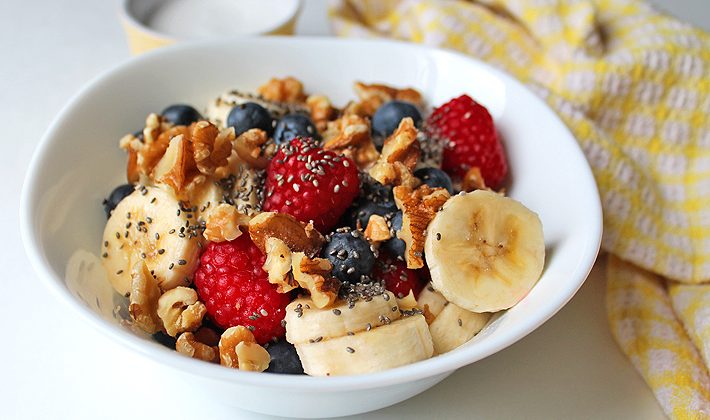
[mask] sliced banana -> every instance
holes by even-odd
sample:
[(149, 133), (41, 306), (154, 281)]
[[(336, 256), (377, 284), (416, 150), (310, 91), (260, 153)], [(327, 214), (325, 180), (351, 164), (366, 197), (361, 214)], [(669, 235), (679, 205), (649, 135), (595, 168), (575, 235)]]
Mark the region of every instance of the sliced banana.
[(346, 301), (340, 301), (334, 305), (323, 309), (318, 309), (309, 297), (298, 298), (290, 303), (286, 309), (286, 340), (293, 344), (304, 343), (325, 340), (372, 329), (389, 322), (399, 319), (401, 315), (394, 295), (389, 291), (384, 294), (373, 297), (370, 301), (358, 300), (351, 308)]
[(431, 273), (432, 285), (448, 300), (471, 312), (493, 312), (510, 308), (522, 299), (539, 279), (544, 265), (545, 247), (541, 221), (537, 215), (517, 201), (489, 191), (477, 190), (470, 193), (458, 195), (450, 198), (428, 226), (425, 248), (426, 261)]
[(196, 268), (202, 239), (202, 235), (193, 231), (196, 220), (193, 213), (183, 211), (180, 205), (173, 195), (160, 188), (142, 186), (125, 198), (117, 205), (104, 229), (102, 248), (103, 264), (112, 285), (119, 293), (127, 295), (131, 288), (131, 270), (137, 261), (143, 260), (156, 278), (160, 287), (163, 291), (190, 284), (194, 272)]
[(301, 361), (306, 374), (314, 376), (328, 376), (358, 374), (376, 372), (405, 365), (429, 358), (433, 355), (433, 344), (427, 323), (422, 315), (412, 315), (370, 330), (314, 343), (295, 344), (295, 347)]
[(452, 350), (467, 342), (477, 334), (487, 323), (493, 314), (489, 313), (475, 313), (466, 310), (453, 303), (448, 303), (441, 311), (430, 324), (429, 327), (433, 342), (435, 354), (442, 354)]
[(434, 289), (429, 283), (420, 293), (417, 302), (417, 307), (422, 310), (429, 323), (439, 314), (448, 303), (442, 294), (434, 290)]

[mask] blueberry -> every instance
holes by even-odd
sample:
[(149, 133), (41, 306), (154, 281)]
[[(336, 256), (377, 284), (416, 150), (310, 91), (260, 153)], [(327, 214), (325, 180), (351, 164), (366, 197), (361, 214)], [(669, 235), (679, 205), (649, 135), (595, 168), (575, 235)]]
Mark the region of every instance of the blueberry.
[(304, 374), (303, 368), (301, 362), (293, 345), (284, 340), (281, 340), (275, 343), (271, 341), (266, 348), (271, 358), (269, 365), (266, 372), (289, 374)]
[(180, 104), (175, 104), (164, 109), (161, 114), (164, 118), (176, 125), (189, 125), (194, 122), (201, 120), (203, 118), (196, 109), (188, 105)]
[(286, 143), (296, 137), (307, 137), (316, 138), (318, 133), (316, 128), (308, 116), (301, 114), (287, 114), (279, 120), (275, 127), (273, 137), (277, 145), (278, 144)]
[(176, 343), (176, 339), (170, 336), (163, 332), (158, 332), (152, 335), (156, 342), (169, 348), (173, 350), (175, 349)]
[(445, 172), (440, 169), (432, 167), (420, 168), (414, 172), (414, 176), (418, 177), (425, 184), (433, 188), (438, 187), (444, 188), (451, 194), (453, 194), (453, 187), (451, 179)]
[(412, 103), (394, 100), (384, 104), (377, 110), (372, 118), (372, 130), (376, 135), (374, 140), (377, 147), (381, 148), (385, 139), (394, 132), (403, 118), (408, 117), (412, 117), (415, 126), (419, 126), (422, 121), (421, 115), (416, 107)]
[(111, 192), (108, 198), (103, 200), (103, 204), (106, 214), (107, 218), (110, 217), (111, 213), (115, 208), (119, 202), (129, 195), (134, 191), (134, 186), (130, 184), (125, 184), (117, 187)]
[(360, 226), (364, 229), (366, 228), (370, 218), (370, 216), (375, 215), (383, 216), (384, 217), (397, 211), (397, 209), (394, 202), (388, 202), (388, 205), (381, 204), (370, 201), (363, 201), (361, 204), (351, 210), (352, 212), (349, 221), (352, 227), (357, 227), (357, 222), (360, 221)]
[(369, 275), (375, 263), (375, 257), (370, 244), (359, 231), (342, 228), (331, 234), (323, 251), (324, 257), (328, 259), (333, 266), (332, 274), (341, 281), (353, 284), (358, 282), (362, 276)]
[[(382, 249), (390, 255), (394, 257), (399, 257), (403, 259), (405, 254), (406, 245), (404, 241), (396, 237), (394, 237), (382, 243)], [(403, 212), (399, 211), (391, 218), (390, 222), (391, 230), (398, 232), (402, 227), (402, 213)]]
[(274, 129), (273, 124), (273, 119), (268, 110), (256, 103), (251, 102), (247, 102), (233, 107), (229, 113), (227, 119), (227, 126), (234, 127), (237, 136), (248, 130), (253, 128), (257, 128), (266, 132), (268, 136), (272, 135)]

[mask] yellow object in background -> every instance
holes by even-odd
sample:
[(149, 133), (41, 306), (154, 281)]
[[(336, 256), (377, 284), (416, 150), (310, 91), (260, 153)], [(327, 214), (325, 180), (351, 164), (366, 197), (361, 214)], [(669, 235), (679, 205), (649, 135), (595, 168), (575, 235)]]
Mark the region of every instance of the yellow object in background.
[(683, 419), (710, 418), (710, 169), (710, 34), (666, 16), (639, 0), (442, 0), (344, 0), (333, 2), (330, 12), (335, 32), (342, 36), (389, 37), (457, 50), (471, 55), (511, 73), (549, 103), (575, 135), (594, 171), (605, 213), (603, 249), (611, 254), (608, 266), (607, 293), (608, 318), (614, 338), (652, 389), (668, 417)]

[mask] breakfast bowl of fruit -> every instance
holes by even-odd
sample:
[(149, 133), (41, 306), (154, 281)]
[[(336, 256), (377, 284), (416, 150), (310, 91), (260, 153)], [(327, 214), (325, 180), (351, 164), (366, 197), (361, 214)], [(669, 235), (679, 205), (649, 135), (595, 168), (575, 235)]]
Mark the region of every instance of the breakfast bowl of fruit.
[(594, 179), (576, 140), (548, 107), (517, 81), (487, 65), (455, 53), (396, 42), (273, 37), (186, 44), (147, 54), (107, 72), (80, 91), (51, 125), (36, 151), (24, 186), (21, 205), (22, 232), (27, 253), (44, 283), (89, 323), (121, 344), (163, 365), (173, 375), (218, 402), (268, 414), (296, 417), (330, 417), (364, 412), (391, 405), (426, 390), (457, 370), (515, 343), (555, 314), (582, 285), (596, 258), (601, 238), (601, 209)]

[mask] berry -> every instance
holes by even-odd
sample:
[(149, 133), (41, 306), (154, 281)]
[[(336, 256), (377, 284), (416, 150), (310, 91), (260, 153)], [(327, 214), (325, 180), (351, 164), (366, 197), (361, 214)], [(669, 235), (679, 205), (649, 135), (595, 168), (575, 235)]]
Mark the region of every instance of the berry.
[(364, 173), (362, 177), (361, 189), (360, 194), (344, 217), (344, 224), (356, 229), (358, 220), (362, 229), (366, 228), (371, 215), (376, 214), (384, 217), (397, 211), (391, 187), (383, 185)]
[(111, 213), (120, 202), (134, 191), (134, 186), (130, 184), (124, 184), (117, 187), (110, 193), (109, 197), (103, 200), (103, 204), (104, 208), (107, 218), (110, 218)]
[(289, 374), (304, 374), (303, 367), (295, 348), (292, 344), (284, 340), (278, 340), (280, 341), (268, 343), (266, 349), (269, 354), (271, 359), (266, 372)]
[(201, 256), (200, 263), (196, 271), (194, 282), (201, 300), (207, 308), (207, 312), (218, 327), (225, 329), (234, 326), (241, 325), (251, 329), (258, 343), (263, 344), (274, 338), (279, 338), (285, 334), (285, 329), (282, 323), (285, 313), (285, 307), (290, 301), (289, 295), (277, 293), (276, 286), (269, 283), (267, 273), (261, 268), (265, 261), (265, 256), (253, 243), (248, 234), (243, 234), (233, 241), (209, 244)]
[(297, 138), (290, 143), (282, 145), (268, 166), (265, 184), (266, 196), (263, 207), (265, 211), (274, 211), (288, 214), (305, 223), (313, 220), (315, 228), (321, 232), (328, 232), (337, 222), (350, 205), (359, 192), (359, 181), (357, 168), (352, 160), (321, 148), (310, 138)]
[(333, 266), (332, 275), (342, 281), (353, 284), (359, 282), (362, 276), (367, 276), (371, 273), (375, 260), (375, 256), (370, 244), (364, 237), (360, 231), (354, 230), (347, 228), (341, 228), (327, 238), (328, 240), (323, 250), (323, 254), (324, 258), (328, 259)]
[(161, 331), (158, 332), (152, 335), (156, 342), (164, 346), (174, 350), (176, 346), (176, 339)]
[(422, 180), (423, 183), (433, 188), (438, 188), (436, 187), (444, 188), (451, 194), (453, 194), (453, 187), (451, 179), (445, 172), (440, 169), (432, 167), (427, 168), (420, 168), (414, 172), (414, 176)]
[(425, 284), (415, 270), (408, 269), (405, 262), (386, 256), (377, 260), (372, 275), (373, 279), (384, 281), (386, 289), (390, 291), (400, 299), (408, 295), (413, 290), (415, 298), (419, 295)]
[(462, 95), (435, 109), (427, 121), (429, 128), (434, 136), (441, 137), (447, 141), (447, 145), (444, 149), (442, 169), (451, 175), (457, 177), (463, 177), (470, 168), (475, 167), (479, 168), (486, 184), (492, 188), (498, 188), (506, 177), (507, 171), (507, 163), (502, 144), (498, 139), (492, 118), (485, 107), (479, 104), (467, 95)]
[(390, 205), (385, 205), (370, 201), (365, 201), (353, 208), (348, 216), (347, 222), (350, 227), (357, 228), (358, 222), (363, 230), (367, 227), (371, 215), (379, 215), (384, 217), (397, 211), (396, 205), (392, 201)]
[(281, 118), (275, 126), (273, 138), (276, 144), (283, 144), (288, 142), (297, 137), (309, 137), (314, 138), (318, 136), (318, 133), (316, 127), (308, 116), (301, 114), (287, 114)]
[(376, 135), (374, 140), (377, 147), (381, 148), (385, 139), (393, 133), (399, 125), (401, 120), (406, 117), (412, 117), (415, 126), (419, 126), (422, 121), (421, 115), (417, 108), (412, 104), (408, 102), (394, 100), (384, 104), (378, 108), (372, 118), (372, 130)]
[(203, 119), (200, 113), (194, 108), (188, 105), (180, 104), (172, 105), (164, 109), (161, 114), (164, 118), (176, 125), (189, 125), (192, 123)]
[[(404, 241), (398, 238), (393, 235), (393, 237), (382, 244), (382, 249), (391, 256), (403, 260), (406, 249), (406, 245)], [(398, 211), (390, 218), (389, 223), (391, 232), (398, 232), (402, 227), (402, 212)]]
[(268, 136), (272, 135), (274, 128), (273, 119), (268, 110), (256, 103), (251, 102), (247, 102), (233, 107), (229, 113), (227, 119), (227, 127), (234, 127), (237, 136), (253, 128), (257, 128), (266, 132)]

